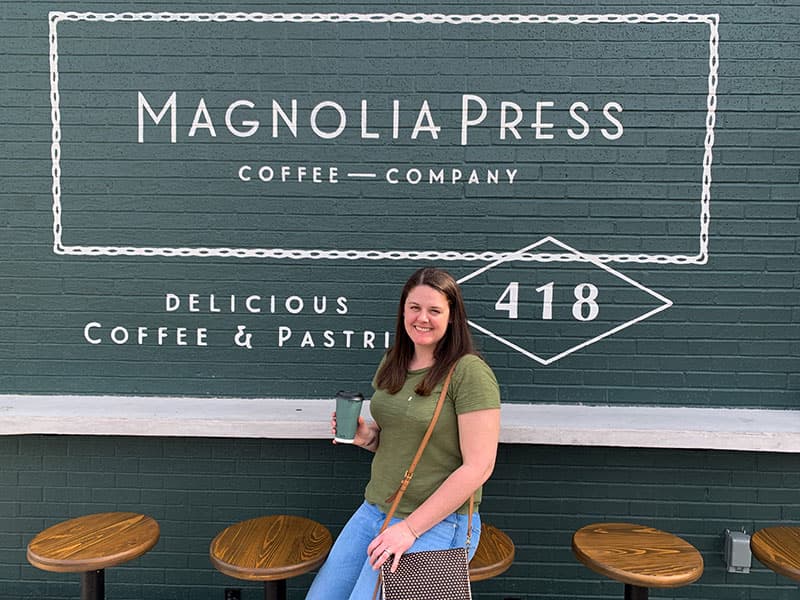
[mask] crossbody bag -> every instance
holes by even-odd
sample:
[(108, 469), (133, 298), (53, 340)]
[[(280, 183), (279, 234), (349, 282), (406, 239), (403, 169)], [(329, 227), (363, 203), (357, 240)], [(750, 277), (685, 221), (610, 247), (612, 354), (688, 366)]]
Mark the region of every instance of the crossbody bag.
[[(468, 527), (465, 547), (442, 550), (435, 550), (406, 553), (401, 556), (397, 570), (391, 573), (391, 561), (386, 561), (382, 566), (373, 596), (373, 600), (377, 597), (378, 589), (382, 589), (382, 600), (471, 600), (471, 592), (468, 567), (468, 551), (471, 541), (471, 524), (474, 507), (474, 494), (470, 497)], [(415, 470), (431, 436), (442, 409), (455, 366), (455, 363), (447, 375), (430, 423), (417, 451), (396, 492), (387, 500), (393, 503), (381, 528), (381, 532), (387, 528), (413, 476)]]

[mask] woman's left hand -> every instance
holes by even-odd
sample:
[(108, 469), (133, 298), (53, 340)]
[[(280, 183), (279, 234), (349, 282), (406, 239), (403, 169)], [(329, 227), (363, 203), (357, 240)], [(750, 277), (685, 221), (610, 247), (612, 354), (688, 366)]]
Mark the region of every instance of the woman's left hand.
[(417, 540), (403, 520), (389, 527), (375, 538), (368, 547), (368, 554), (370, 563), (374, 571), (378, 569), (386, 562), (391, 559), (393, 561), (391, 567), (392, 572), (396, 571), (399, 564), (400, 558), (413, 544)]

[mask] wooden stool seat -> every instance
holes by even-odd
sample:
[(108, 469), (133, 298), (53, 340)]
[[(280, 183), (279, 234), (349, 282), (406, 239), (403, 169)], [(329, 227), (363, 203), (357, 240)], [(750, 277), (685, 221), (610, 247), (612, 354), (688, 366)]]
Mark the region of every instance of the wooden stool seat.
[(762, 529), (752, 535), (750, 545), (753, 555), (766, 566), (778, 573), (794, 580), (800, 581), (800, 527), (781, 526)]
[(151, 549), (159, 539), (160, 531), (158, 523), (149, 516), (128, 512), (110, 512), (83, 516), (53, 525), (36, 535), (27, 546), (27, 559), (34, 566), (50, 572), (82, 572), (82, 598), (104, 598), (104, 583), (103, 570), (137, 558)]
[(515, 547), (513, 541), (502, 531), (490, 524), (483, 523), (478, 547), (475, 554), (469, 564), (469, 575), (470, 581), (479, 581), (492, 578), (506, 571), (513, 562), (515, 554)]
[(702, 556), (691, 544), (673, 534), (640, 525), (625, 523), (596, 523), (582, 528), (573, 535), (572, 548), (577, 559), (593, 571), (625, 584), (625, 598), (632, 600), (647, 599), (649, 588), (676, 588), (694, 582), (702, 575), (704, 566)]
[(265, 598), (285, 598), (286, 591), (285, 584), (286, 579), (304, 574), (317, 568), (324, 562), (332, 545), (332, 538), (328, 529), (319, 523), (303, 517), (286, 515), (273, 515), (251, 519), (231, 525), (218, 534), (211, 543), (209, 553), (212, 564), (221, 572), (232, 577), (245, 580), (265, 581)]

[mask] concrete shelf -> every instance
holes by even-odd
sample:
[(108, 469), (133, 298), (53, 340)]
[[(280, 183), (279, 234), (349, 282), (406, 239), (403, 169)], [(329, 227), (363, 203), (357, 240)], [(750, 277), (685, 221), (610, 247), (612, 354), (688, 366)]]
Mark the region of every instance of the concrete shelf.
[[(275, 399), (109, 396), (72, 396), (0, 395), (0, 435), (41, 434), (316, 439), (330, 438), (329, 418), (333, 408), (333, 399)], [(534, 404), (503, 404), (501, 442), (515, 444), (705, 449), (780, 452), (800, 452), (800, 411), (752, 409)]]

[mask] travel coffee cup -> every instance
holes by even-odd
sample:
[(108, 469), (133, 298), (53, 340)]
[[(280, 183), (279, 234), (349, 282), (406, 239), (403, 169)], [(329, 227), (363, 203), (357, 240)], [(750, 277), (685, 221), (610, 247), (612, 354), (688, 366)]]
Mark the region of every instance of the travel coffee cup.
[(360, 415), (362, 404), (364, 399), (362, 394), (358, 392), (339, 391), (336, 396), (336, 431), (334, 441), (342, 443), (353, 443), (358, 426), (358, 419)]

